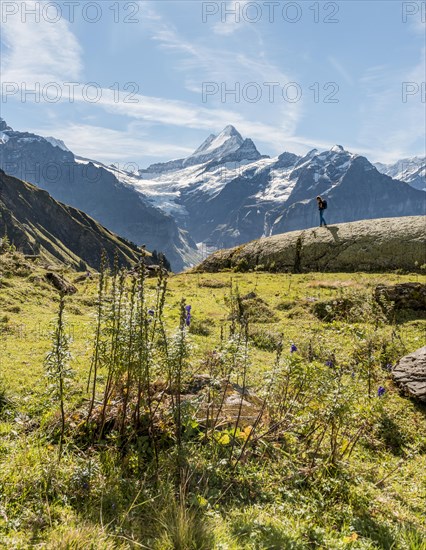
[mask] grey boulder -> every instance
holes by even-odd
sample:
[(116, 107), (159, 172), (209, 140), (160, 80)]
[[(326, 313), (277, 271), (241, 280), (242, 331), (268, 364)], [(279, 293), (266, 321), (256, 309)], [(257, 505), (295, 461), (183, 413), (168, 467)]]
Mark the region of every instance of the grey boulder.
[(403, 392), (414, 398), (423, 402), (426, 402), (426, 346), (425, 346), (401, 358), (392, 370), (392, 376), (396, 384), (401, 388)]

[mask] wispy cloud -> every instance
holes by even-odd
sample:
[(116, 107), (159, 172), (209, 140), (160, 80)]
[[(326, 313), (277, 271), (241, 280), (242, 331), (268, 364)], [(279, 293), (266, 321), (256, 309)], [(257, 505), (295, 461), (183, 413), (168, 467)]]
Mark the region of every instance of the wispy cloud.
[(345, 67), (345, 66), (341, 64), (339, 60), (336, 57), (332, 56), (328, 56), (328, 60), (330, 63), (337, 71), (344, 80), (351, 86), (354, 84), (353, 77)]
[(53, 24), (41, 17), (38, 23), (34, 17), (27, 17), (23, 23), (21, 14), (36, 9), (42, 10), (45, 1), (24, 0), (18, 3), (20, 11), (16, 15), (7, 17), (6, 22), (0, 21), (2, 48), (2, 82), (11, 82), (26, 83), (29, 88), (35, 81), (43, 85), (49, 82), (54, 82), (79, 79), (83, 68), (82, 59), (82, 50), (76, 37), (70, 30), (66, 19), (61, 19)]
[[(416, 64), (404, 71), (396, 72), (394, 67), (385, 65), (372, 67), (367, 70), (361, 80), (362, 95), (365, 99), (361, 102), (360, 113), (361, 126), (358, 141), (369, 145), (375, 153), (375, 157), (386, 162), (394, 161), (401, 157), (413, 156), (412, 147), (419, 139), (424, 139), (426, 129), (424, 113), (425, 105), (422, 99), (421, 86), (424, 81), (425, 53), (425, 48), (423, 48)], [(418, 92), (404, 99), (403, 94), (404, 83), (409, 83), (418, 88)]]
[[(127, 103), (121, 99), (117, 103), (111, 90), (103, 88), (101, 100), (90, 104), (90, 109), (102, 109), (113, 114), (119, 114), (131, 119), (162, 125), (206, 130), (206, 132), (219, 131), (228, 124), (235, 124), (242, 133), (260, 141), (277, 153), (294, 132), (301, 112), (301, 104), (279, 105), (263, 105), (254, 112), (249, 104), (250, 116), (244, 114), (244, 108), (236, 109), (234, 104), (221, 103), (220, 95), (208, 105), (199, 105), (201, 94), (194, 103), (136, 94), (133, 103)], [(77, 80), (83, 71), (82, 50), (68, 23), (64, 19), (54, 25), (42, 21), (38, 23), (21, 23), (20, 16), (9, 19), (4, 28), (3, 37), (8, 49), (3, 63), (4, 71), (3, 80), (25, 83), (29, 86), (35, 82), (63, 82), (68, 79)], [(287, 82), (290, 78), (262, 56), (255, 60), (244, 53), (223, 51), (193, 43), (181, 37), (175, 28), (169, 24), (146, 3), (142, 2), (144, 9), (144, 23), (149, 26), (152, 38), (163, 48), (180, 54), (179, 69), (207, 81), (228, 82), (236, 79), (244, 84), (246, 78), (260, 83), (269, 82)], [(100, 158), (115, 152), (110, 147), (112, 140), (102, 138), (109, 133), (96, 134), (96, 127), (78, 126), (58, 127), (59, 137), (74, 147), (83, 155), (82, 144), (88, 148), (87, 155), (96, 155)], [(171, 144), (150, 143), (145, 150), (152, 156), (171, 155), (190, 151)], [(124, 133), (116, 143), (129, 145), (129, 150), (139, 153), (147, 143), (137, 145), (133, 139)], [(77, 103), (85, 103), (80, 85), (74, 89), (74, 98)], [(256, 112), (267, 120), (267, 109), (272, 113), (273, 123), (256, 121)], [(63, 88), (61, 102), (69, 102), (68, 88)], [(82, 133), (81, 141), (77, 137), (76, 130)], [(35, 3), (31, 0), (27, 0), (28, 6)]]
[(230, 1), (219, 3), (218, 1), (217, 5), (219, 8), (219, 21), (212, 27), (215, 34), (222, 35), (230, 35), (237, 31), (242, 29), (245, 23), (244, 18), (244, 11), (248, 4), (249, 0), (228, 0)]
[(53, 135), (62, 139), (70, 150), (77, 155), (103, 162), (107, 164), (129, 162), (139, 158), (142, 150), (146, 156), (162, 158), (169, 155), (173, 158), (187, 156), (192, 152), (191, 148), (162, 141), (158, 142), (141, 135), (131, 125), (124, 130), (113, 130), (109, 128), (86, 124), (62, 124), (58, 126), (51, 125), (43, 128), (33, 129), (38, 135)]
[[(297, 125), (303, 114), (303, 100), (293, 103), (287, 102), (283, 108), (284, 101), (278, 90), (273, 102), (269, 102), (269, 89), (266, 83), (277, 83), (279, 90), (288, 83), (297, 80), (294, 76), (284, 71), (271, 62), (265, 49), (261, 35), (254, 26), (249, 26), (251, 40), (243, 41), (244, 45), (254, 42), (256, 46), (252, 52), (247, 52), (246, 45), (242, 50), (235, 44), (226, 48), (219, 48), (214, 36), (193, 42), (181, 36), (176, 27), (166, 20), (149, 5), (143, 2), (144, 10), (147, 15), (146, 28), (153, 40), (159, 43), (160, 47), (174, 56), (179, 53), (181, 57), (175, 63), (175, 69), (183, 73), (186, 89), (199, 95), (197, 99), (201, 98), (203, 83), (216, 83), (222, 89), (233, 89), (237, 84), (242, 89), (247, 83), (254, 83), (259, 86), (263, 95), (257, 105), (246, 101), (240, 96), (238, 102), (225, 102), (219, 93), (214, 97), (209, 97), (210, 110), (228, 108), (241, 113), (249, 113), (252, 118), (260, 117), (263, 121), (271, 120), (270, 126), (276, 125), (289, 137), (296, 131)], [(238, 4), (241, 12), (244, 2), (239, 1), (232, 4)]]

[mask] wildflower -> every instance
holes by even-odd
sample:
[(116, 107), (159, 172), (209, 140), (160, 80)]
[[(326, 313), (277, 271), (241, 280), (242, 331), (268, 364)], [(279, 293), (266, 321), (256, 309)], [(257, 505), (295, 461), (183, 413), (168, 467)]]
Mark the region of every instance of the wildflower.
[(292, 342), (290, 350), (291, 352), (292, 353), (297, 351), (297, 348), (295, 344), (293, 343)]
[(354, 532), (349, 536), (347, 536), (343, 537), (343, 542), (349, 544), (347, 543), (351, 543), (357, 540), (358, 538), (358, 534)]
[(149, 309), (148, 311), (148, 315), (153, 316), (154, 316), (155, 313), (153, 309)]
[(185, 307), (186, 315), (185, 320), (185, 324), (188, 328), (190, 326), (191, 320), (191, 305), (186, 305)]
[(390, 371), (392, 370), (393, 366), (391, 363), (387, 363), (385, 367), (385, 370)]
[(385, 393), (386, 391), (384, 387), (383, 386), (379, 386), (378, 391), (377, 389), (377, 393), (378, 397), (382, 397)]

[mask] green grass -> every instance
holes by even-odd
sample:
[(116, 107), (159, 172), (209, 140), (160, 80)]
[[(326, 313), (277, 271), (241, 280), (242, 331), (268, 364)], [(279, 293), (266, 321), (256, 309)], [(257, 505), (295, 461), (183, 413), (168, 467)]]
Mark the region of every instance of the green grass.
[[(159, 549), (272, 549), (337, 548), (426, 550), (426, 409), (399, 395), (383, 365), (424, 345), (426, 315), (410, 312), (375, 327), (370, 298), (376, 284), (423, 280), (422, 276), (406, 274), (279, 274), (257, 273), (184, 274), (170, 277), (164, 315), (170, 333), (178, 326), (181, 298), (192, 306), (193, 328), (190, 333), (192, 373), (204, 373), (206, 353), (218, 349), (221, 337), (228, 338), (230, 285), (243, 296), (254, 292), (246, 301), (250, 319), (250, 358), (247, 384), (262, 396), (274, 362), (276, 341), (283, 340), (283, 362), (296, 360), (296, 367), (311, 374), (305, 393), (325, 391), (323, 401), (311, 409), (322, 415), (321, 406), (333, 406), (334, 372), (323, 364), (330, 359), (341, 370), (350, 405), (341, 411), (342, 419), (356, 428), (358, 417), (368, 422), (353, 453), (331, 466), (326, 460), (326, 447), (312, 472), (308, 467), (311, 461), (307, 445), (296, 435), (304, 426), (291, 427), (274, 439), (262, 438), (234, 468), (229, 462), (229, 445), (203, 446), (188, 439), (184, 445), (187, 477), (177, 490), (173, 475), (174, 449), (166, 449), (160, 457), (161, 482), (156, 481), (146, 441), (139, 440), (124, 453), (111, 440), (97, 446), (82, 446), (70, 436), (60, 463), (53, 428), (58, 409), (47, 400), (43, 361), (51, 346), (50, 327), (58, 311), (58, 295), (45, 280), (43, 266), (25, 262), (19, 255), (1, 255), (0, 264), (0, 548), (105, 549), (142, 548)], [(87, 402), (85, 388), (93, 344), (97, 276), (76, 282), (78, 293), (67, 298), (66, 312), (75, 376), (67, 403), (69, 415)], [(372, 397), (368, 399), (364, 352), (369, 341), (373, 344), (371, 375)], [(315, 313), (318, 302), (331, 305), (332, 320), (326, 322)], [(345, 298), (353, 307), (343, 315), (332, 305)], [(278, 377), (271, 392), (278, 403), (282, 390)], [(375, 397), (379, 384), (387, 389), (383, 399)], [(148, 280), (149, 294), (154, 301), (155, 280)], [(64, 276), (73, 283), (78, 275), (65, 270)], [(291, 342), (297, 345), (298, 353), (290, 354)]]

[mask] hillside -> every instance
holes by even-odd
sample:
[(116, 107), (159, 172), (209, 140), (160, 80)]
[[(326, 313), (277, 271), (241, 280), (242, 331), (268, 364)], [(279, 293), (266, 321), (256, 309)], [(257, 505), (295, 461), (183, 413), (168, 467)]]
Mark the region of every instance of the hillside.
[(7, 235), (8, 239), (19, 250), (28, 255), (37, 255), (48, 261), (58, 261), (79, 269), (86, 264), (98, 270), (100, 263), (101, 253), (104, 249), (112, 263), (116, 254), (121, 265), (130, 266), (138, 260), (138, 249), (136, 245), (117, 236), (105, 228), (86, 214), (72, 207), (67, 206), (55, 200), (46, 192), (30, 184), (7, 175), (0, 169), (0, 236)]
[(253, 241), (242, 246), (216, 252), (198, 266), (197, 271), (216, 272), (224, 269), (235, 268), (242, 271), (257, 269), (282, 272), (304, 272), (309, 271), (344, 272), (363, 271), (370, 272), (401, 269), (413, 272), (426, 263), (426, 218), (420, 216), (416, 217), (390, 218), (367, 220), (299, 231), (295, 231)]

